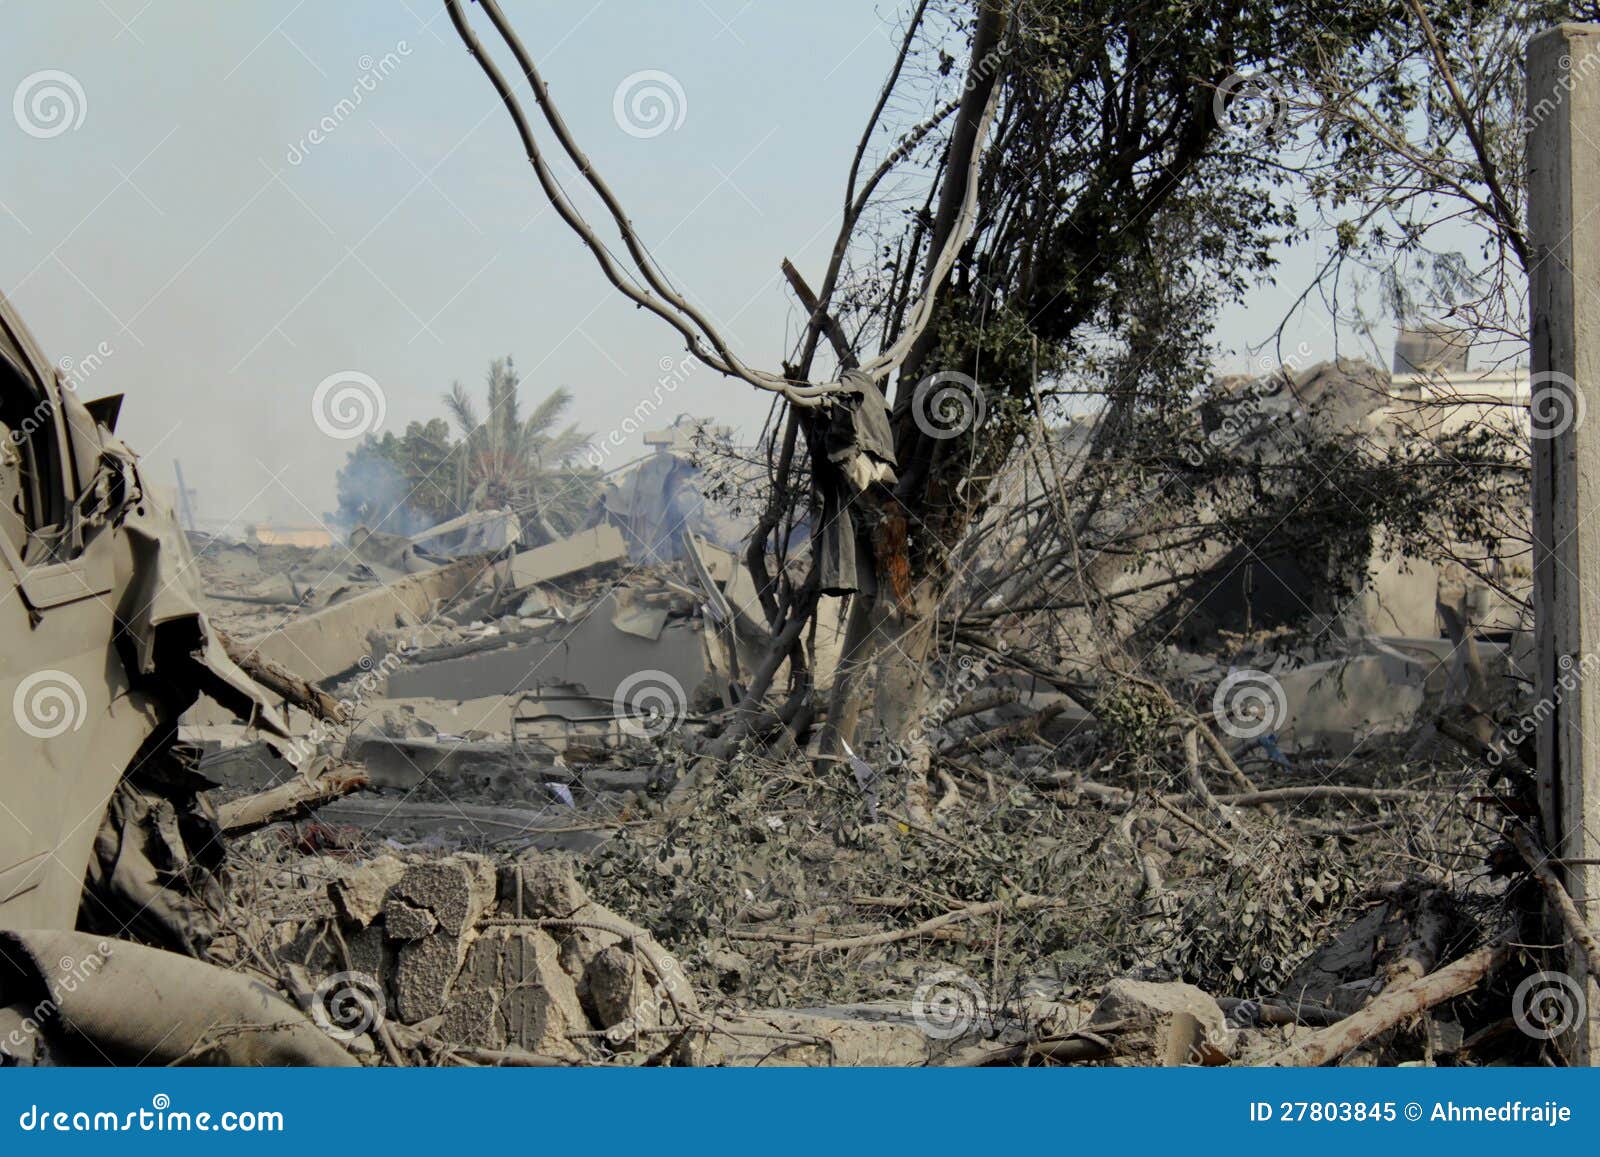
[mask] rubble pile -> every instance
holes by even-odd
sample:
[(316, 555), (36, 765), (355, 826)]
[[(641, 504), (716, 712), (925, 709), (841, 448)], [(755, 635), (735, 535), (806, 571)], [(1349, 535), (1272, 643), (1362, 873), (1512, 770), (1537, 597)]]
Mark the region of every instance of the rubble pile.
[[(1484, 836), (1521, 805), (1464, 738), (1524, 693), (1525, 634), (1477, 635), (1443, 613), (1451, 633), (1379, 634), (1373, 617), (1264, 623), (1223, 614), (1204, 639), (1179, 634), (1142, 652), (1140, 679), (1104, 679), (1094, 692), (1049, 664), (1083, 639), (1081, 619), (1049, 616), (1003, 641), (1007, 662), (930, 661), (930, 712), (917, 728), (933, 793), (926, 813), (880, 802), (906, 774), (907, 751), (866, 738), (837, 773), (805, 730), (777, 744), (731, 729), (744, 688), (767, 654), (766, 616), (727, 526), (660, 536), (672, 510), (704, 508), (631, 479), (587, 531), (531, 548), (440, 528), (406, 539), (357, 528), (341, 546), (196, 543), (210, 611), (252, 673), (289, 686), (289, 742), (263, 736), (204, 699), (182, 722), (232, 841), (228, 921), (207, 951), (233, 967), (264, 974), (365, 1063), (572, 1064), (1177, 1064), (1251, 1063), (1333, 1047), (1321, 1035), (1358, 1016), (1380, 1020), (1338, 1055), (1347, 1063), (1479, 1063), (1538, 1045), (1505, 1033), (1495, 1005), (1450, 999), (1404, 1018), (1384, 1011), (1438, 967), (1499, 946), (1526, 906), (1502, 873), (1485, 868)], [(844, 604), (824, 597), (806, 647), (815, 694), (824, 699), (840, 654)], [(1355, 393), (1339, 368), (1317, 367), (1306, 382), (1336, 400)], [(1394, 574), (1381, 592), (1388, 611), (1415, 602)], [(665, 450), (656, 465), (686, 486), (696, 475)], [(1373, 406), (1361, 397), (1351, 420), (1371, 426)], [(1147, 608), (1151, 632), (1172, 605)]]
[[(1455, 692), (1448, 647), (1355, 641), (1336, 659), (1275, 632), (1241, 640), (1221, 658), (1173, 652), (1163, 661), (1178, 693), (1208, 691), (1240, 665), (1277, 672), (1289, 710), (1267, 743), (1232, 741), (1227, 763), (1247, 781), (1195, 792), (1178, 760), (1130, 757), (1108, 724), (1095, 724), (1054, 690), (996, 675), (974, 686), (932, 731), (943, 790), (930, 827), (870, 814), (856, 785), (823, 775), (804, 753), (753, 749), (709, 763), (696, 736), (716, 726), (734, 654), (706, 607), (734, 581), (706, 588), (688, 560), (641, 568), (610, 557), (603, 535), (567, 548), (559, 580), (517, 586), (517, 556), (482, 570), (415, 622), (403, 606), (328, 690), (356, 708), (348, 730), (322, 735), (319, 749), (364, 768), (369, 790), (319, 806), (316, 820), (266, 829), (234, 845), (231, 899), (240, 923), (210, 946), (217, 959), (272, 972), (314, 1017), (372, 1022), (349, 1041), (369, 1063), (1210, 1063), (1271, 1056), (1385, 989), (1402, 934), (1421, 911), (1459, 942), (1487, 938), (1505, 901), (1503, 885), (1477, 874), (1473, 831), (1487, 809), (1461, 806), (1477, 775), (1430, 724)], [(618, 701), (604, 662), (623, 636), (653, 646), (685, 690), (666, 721)], [(194, 727), (221, 800), (294, 778), (295, 763), (256, 740), (227, 744), (216, 728)], [(1469, 1033), (1454, 1019), (1449, 1030), (1393, 1033), (1366, 1055), (1392, 1061), (1421, 1048), (1463, 1047)], [(547, 665), (551, 678), (524, 701), (498, 679)], [(1421, 866), (1444, 890), (1395, 892)], [(1506, 680), (1510, 653), (1488, 647), (1488, 667)], [(458, 700), (411, 692), (456, 688)]]
[[(1200, 533), (1199, 570), (1157, 541), (1218, 513), (1188, 503), (1151, 529), (1146, 475), (1091, 505), (1083, 530), (1122, 541), (1071, 575), (1057, 472), (1044, 493), (993, 494), (968, 546), (977, 569), (923, 608), (910, 584), (906, 522), (869, 502), (842, 520), (851, 493), (892, 480), (883, 398), (863, 385), (827, 437), (836, 470), (770, 556), (746, 561), (747, 530), (722, 518), (762, 461), (721, 473), (684, 461), (681, 430), (604, 495), (587, 527), (565, 538), (511, 507), (476, 509), (406, 537), (379, 528), (259, 530), (251, 543), (187, 537), (113, 433), (116, 405), (74, 399), (0, 302), (15, 397), (59, 424), (25, 426), (10, 485), (47, 470), (72, 525), (10, 525), (14, 560), (80, 550), (82, 571), (29, 565), (13, 606), (19, 653), (39, 664), (12, 697), (19, 780), (0, 888), (0, 1059), (7, 1063), (829, 1065), (1494, 1063), (1560, 1059), (1540, 945), (1576, 943), (1600, 977), (1600, 948), (1556, 871), (1538, 817), (1527, 739), (1552, 705), (1529, 702), (1529, 646), (1514, 582), (1495, 607), (1463, 578), (1370, 569), (1385, 554), (1370, 525), (1322, 549), (1305, 575), (1325, 583), (1312, 601), (1275, 616), (1221, 534)], [(1293, 460), (1313, 401), (1336, 435), (1385, 431), (1375, 379), (1324, 365), (1193, 416), (1211, 449), (1249, 438), (1258, 459)], [(1591, 665), (1567, 656), (1558, 699)], [(90, 483), (61, 473), (63, 444)], [(1328, 598), (1354, 580), (1369, 600)]]

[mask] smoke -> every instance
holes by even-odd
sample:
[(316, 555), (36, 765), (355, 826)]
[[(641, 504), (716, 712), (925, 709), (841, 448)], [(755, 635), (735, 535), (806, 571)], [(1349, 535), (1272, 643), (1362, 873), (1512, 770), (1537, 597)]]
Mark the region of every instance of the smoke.
[(408, 505), (414, 487), (390, 460), (363, 446), (352, 454), (338, 476), (339, 507), (330, 520), (345, 533), (359, 525), (392, 534), (411, 535), (426, 529), (435, 521)]

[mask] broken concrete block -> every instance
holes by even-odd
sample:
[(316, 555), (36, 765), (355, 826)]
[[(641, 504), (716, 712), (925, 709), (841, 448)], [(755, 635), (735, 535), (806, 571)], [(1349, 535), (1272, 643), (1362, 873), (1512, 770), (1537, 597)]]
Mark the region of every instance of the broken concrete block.
[(864, 1005), (834, 1009), (825, 1008), (801, 1011), (765, 1010), (744, 1015), (717, 1018), (716, 1025), (729, 1031), (711, 1032), (702, 1063), (711, 1065), (776, 1067), (883, 1066), (920, 1066), (929, 1063), (939, 1042), (932, 1041), (908, 1018), (873, 1019), (863, 1015)]
[(726, 950), (716, 950), (707, 954), (706, 962), (715, 975), (718, 990), (726, 995), (736, 995), (745, 990), (754, 971), (753, 963), (742, 954)]
[(496, 874), (492, 863), (484, 857), (470, 854), (460, 854), (444, 859), (410, 866), (390, 893), (390, 900), (400, 900), (431, 913), (443, 931), (458, 935), (475, 925), (477, 921), (490, 907), (495, 896)]
[(495, 874), (491, 862), (480, 856), (463, 854), (436, 861), (411, 865), (391, 889), (384, 907), (385, 926), (391, 938), (405, 939), (393, 974), (396, 1012), (404, 1023), (413, 1023), (445, 1011), (453, 983), (467, 957), (477, 923), (494, 902)]
[(437, 918), (427, 909), (415, 906), (402, 899), (392, 897), (384, 907), (385, 926), (388, 936), (398, 940), (419, 940), (433, 934), (440, 927)]
[(474, 943), (452, 993), (439, 1034), (445, 1039), (487, 1048), (514, 1048), (546, 1056), (580, 1061), (587, 1053), (576, 1035), (590, 1030), (572, 978), (560, 967), (555, 939), (540, 929), (514, 926), (489, 928)]
[(452, 985), (465, 962), (470, 938), (439, 932), (405, 944), (400, 948), (393, 976), (393, 989), (396, 1012), (402, 1023), (413, 1024), (446, 1011)]
[(381, 915), (388, 892), (404, 875), (407, 865), (394, 856), (381, 856), (366, 864), (348, 867), (328, 887), (329, 895), (344, 924), (364, 929)]
[(375, 978), (389, 975), (395, 967), (395, 955), (386, 940), (383, 928), (376, 923), (353, 933), (347, 933), (345, 938), (349, 956), (349, 968)]
[(577, 879), (572, 861), (569, 857), (534, 853), (503, 867), (499, 874), (498, 911), (506, 917), (568, 917), (589, 902), (587, 893)]
[(430, 620), (437, 603), (454, 598), (474, 583), (487, 565), (482, 559), (470, 559), (422, 574), (412, 575), (295, 620), (272, 632), (246, 640), (247, 650), (281, 665), (305, 680), (320, 681), (354, 668), (368, 652), (368, 637), (371, 632)]
[(1213, 998), (1195, 986), (1179, 982), (1161, 983), (1119, 979), (1111, 981), (1090, 1019), (1088, 1029), (1118, 1025), (1113, 1065), (1184, 1065), (1225, 1063), (1233, 1048), (1233, 1037), (1222, 1011)]
[(617, 1039), (622, 1040), (637, 1036), (639, 1030), (653, 1028), (662, 1022), (661, 998), (654, 993), (649, 974), (635, 954), (620, 946), (610, 946), (599, 951), (589, 962), (584, 974), (584, 985), (588, 1001), (602, 1029), (620, 1029)]
[(563, 684), (582, 687), (590, 696), (611, 700), (626, 681), (645, 671), (664, 672), (680, 689), (673, 696), (685, 705), (707, 673), (704, 636), (697, 622), (681, 619), (669, 621), (654, 641), (617, 630), (611, 620), (618, 604), (609, 592), (565, 625), (523, 642), (443, 658), (419, 657), (390, 671), (387, 684), (390, 697), (466, 699), (516, 693), (536, 685)]
[(658, 639), (668, 620), (668, 608), (659, 601), (646, 599), (640, 592), (625, 587), (615, 592), (611, 623), (618, 631), (652, 641)]

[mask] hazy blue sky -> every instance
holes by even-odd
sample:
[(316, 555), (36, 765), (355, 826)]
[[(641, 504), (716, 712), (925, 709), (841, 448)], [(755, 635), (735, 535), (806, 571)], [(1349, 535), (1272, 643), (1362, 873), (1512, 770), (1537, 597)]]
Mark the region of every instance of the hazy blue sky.
[[(434, 0), (203, 2), (199, 0), (10, 0), (0, 41), (0, 96), (12, 95), (12, 115), (0, 119), (0, 281), (53, 357), (81, 361), (98, 349), (111, 351), (79, 387), (85, 397), (126, 392), (121, 431), (158, 482), (170, 483), (172, 458), (181, 457), (202, 517), (307, 520), (332, 507), (335, 471), (353, 443), (328, 436), (313, 419), (313, 392), (329, 375), (354, 370), (376, 382), (385, 400), (384, 430), (442, 413), (438, 398), (454, 378), (477, 387), (491, 355), (514, 354), (530, 398), (561, 384), (577, 393), (574, 418), (596, 432), (613, 430), (683, 348), (667, 326), (623, 303), (541, 197), (504, 112)], [(748, 361), (776, 370), (797, 320), (776, 271), (784, 255), (815, 275), (825, 262), (849, 154), (891, 57), (899, 4), (866, 0), (503, 0), (538, 59), (574, 131), (618, 190), (662, 263), (724, 327)], [(696, 367), (663, 406), (662, 424), (681, 411), (712, 415), (754, 433), (768, 399)], [(668, 73), (682, 89), (671, 127), (655, 135), (629, 134), (613, 114), (622, 80), (648, 69)], [(1269, 332), (1284, 295), (1267, 294), (1258, 308), (1230, 311), (1222, 337), (1236, 345)], [(1299, 331), (1318, 356), (1332, 350), (1333, 336), (1313, 321)], [(309, 138), (325, 117), (335, 125), (318, 144)]]

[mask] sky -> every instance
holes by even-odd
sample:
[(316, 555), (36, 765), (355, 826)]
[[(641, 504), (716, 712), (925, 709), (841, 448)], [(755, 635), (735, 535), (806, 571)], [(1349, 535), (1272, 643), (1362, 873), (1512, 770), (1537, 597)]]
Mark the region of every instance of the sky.
[[(624, 302), (541, 195), (506, 114), (435, 0), (55, 0), (48, 4), (0, 0), (0, 98), (11, 96), (10, 116), (0, 115), (0, 287), (85, 398), (125, 393), (119, 433), (144, 459), (149, 480), (170, 486), (179, 459), (202, 525), (314, 521), (335, 506), (335, 474), (360, 433), (444, 415), (440, 397), (456, 379), (478, 392), (490, 357), (514, 355), (529, 404), (561, 385), (576, 395), (571, 417), (610, 446), (609, 463), (643, 450), (628, 418), (644, 396), (662, 399), (648, 425), (666, 425), (681, 412), (712, 417), (754, 437), (771, 399), (683, 361), (683, 343), (667, 325)], [(778, 270), (785, 256), (815, 279), (826, 264), (851, 151), (894, 53), (901, 6), (891, 0), (503, 0), (579, 141), (614, 187), (660, 263), (753, 365), (776, 370), (800, 320)], [(1225, 315), (1219, 337), (1236, 361), (1278, 324), (1283, 294), (1267, 287)], [(1334, 351), (1332, 328), (1313, 315), (1291, 329), (1291, 347), (1318, 358)], [(1313, 253), (1288, 253), (1286, 281), (1311, 268)]]

